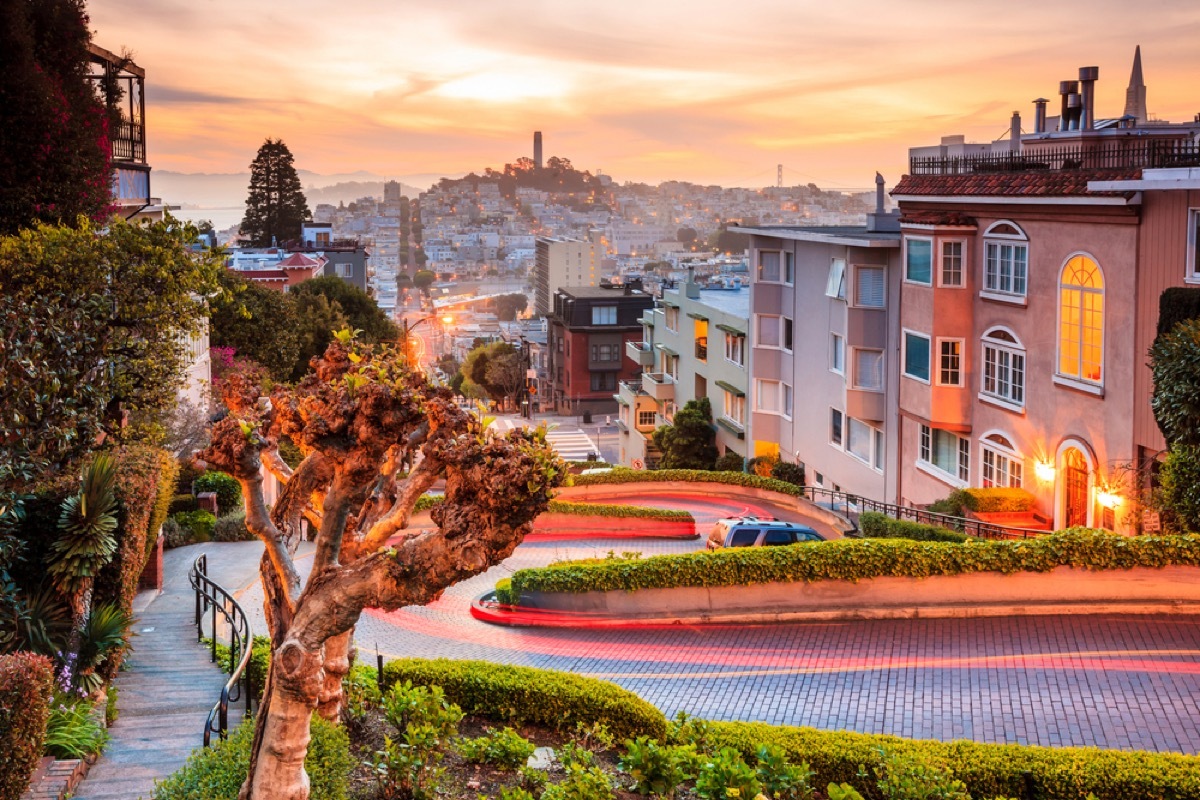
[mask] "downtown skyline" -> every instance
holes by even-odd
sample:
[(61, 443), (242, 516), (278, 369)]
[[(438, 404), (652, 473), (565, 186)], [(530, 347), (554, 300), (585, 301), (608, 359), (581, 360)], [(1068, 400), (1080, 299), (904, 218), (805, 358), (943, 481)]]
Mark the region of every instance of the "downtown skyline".
[(827, 9), (812, 3), (751, 2), (733, 10), (714, 2), (613, 2), (600, 9), (526, 2), (488, 4), (471, 0), (436, 7), (410, 2), (304, 0), (283, 8), (263, 0), (159, 0), (150, 7), (138, 0), (95, 0), (89, 7), (97, 43), (114, 50), (128, 46), (146, 73), (151, 162), (160, 170), (215, 173), (243, 172), (263, 138), (282, 137), (296, 154), (298, 166), (320, 173), (370, 172), (391, 175), (457, 175), (528, 155), (533, 129), (545, 132), (547, 155), (569, 156), (577, 167), (636, 181), (682, 180), (754, 187), (774, 184), (776, 164), (783, 164), (785, 184), (863, 187), (878, 169), (893, 183), (905, 169), (907, 148), (959, 133), (979, 142), (1004, 137), (1012, 110), (1020, 111), (1030, 131), (1034, 97), (1053, 97), (1059, 80), (1076, 78), (1078, 66), (1099, 65), (1098, 110), (1100, 117), (1120, 115), (1135, 45), (1141, 44), (1151, 113), (1160, 119), (1189, 121), (1198, 110), (1187, 91), (1200, 63), (1193, 43), (1200, 32), (1200, 6), (1169, 0), (1148, 3), (1135, 14), (1120, 2), (1017, 2), (1002, 8), (928, 0), (895, 5), (862, 0)]

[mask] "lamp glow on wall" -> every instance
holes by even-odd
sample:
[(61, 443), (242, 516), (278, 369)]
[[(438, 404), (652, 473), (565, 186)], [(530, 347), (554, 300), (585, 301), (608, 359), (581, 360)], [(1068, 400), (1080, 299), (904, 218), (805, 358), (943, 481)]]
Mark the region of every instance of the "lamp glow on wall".
[(1056, 474), (1056, 470), (1052, 462), (1040, 459), (1035, 462), (1034, 471), (1037, 479), (1042, 482), (1047, 483), (1053, 482)]
[(1105, 489), (1098, 489), (1096, 495), (1096, 500), (1102, 506), (1108, 509), (1114, 509), (1119, 507), (1123, 502), (1123, 498), (1118, 494), (1112, 491)]

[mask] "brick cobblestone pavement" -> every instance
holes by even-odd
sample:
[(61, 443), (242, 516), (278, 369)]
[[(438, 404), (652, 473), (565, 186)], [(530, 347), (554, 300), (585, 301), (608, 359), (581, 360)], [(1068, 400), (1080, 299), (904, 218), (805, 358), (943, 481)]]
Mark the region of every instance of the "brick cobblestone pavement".
[[(1069, 615), (1001, 618), (870, 620), (757, 625), (665, 626), (615, 630), (520, 629), (492, 626), (469, 617), (469, 602), (515, 570), (559, 560), (636, 550), (646, 555), (695, 550), (703, 541), (601, 539), (587, 542), (526, 542), (506, 562), (452, 588), (428, 607), (364, 613), (355, 635), (363, 656), (372, 659), (376, 647), (388, 657), (416, 656), (478, 659), (556, 669), (607, 679), (634, 691), (671, 716), (679, 710), (716, 720), (751, 720), (923, 738), (1059, 746), (1074, 745), (1200, 753), (1200, 616)], [(658, 497), (648, 504), (692, 509), (703, 533), (716, 517), (745, 509), (693, 497), (667, 503)], [(244, 588), (242, 607), (260, 615), (261, 593), (254, 584)], [(773, 512), (758, 501), (749, 511)]]

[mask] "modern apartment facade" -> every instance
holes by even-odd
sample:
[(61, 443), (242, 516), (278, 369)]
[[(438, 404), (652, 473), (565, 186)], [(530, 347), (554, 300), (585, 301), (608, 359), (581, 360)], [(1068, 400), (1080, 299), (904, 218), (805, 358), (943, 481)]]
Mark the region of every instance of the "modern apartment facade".
[(708, 397), (712, 407), (718, 452), (747, 456), (747, 339), (750, 302), (749, 289), (703, 289), (690, 277), (680, 288), (665, 290), (658, 306), (647, 310), (642, 318), (642, 340), (626, 343), (626, 354), (642, 368), (639, 375), (621, 382), (616, 397), (619, 406), (620, 464), (640, 468), (654, 468), (662, 455), (653, 445), (652, 434), (658, 426), (672, 423), (675, 410), (695, 398)]
[(864, 226), (740, 228), (751, 235), (750, 384), (750, 456), (772, 455), (805, 466), (807, 484), (894, 502), (897, 498), (896, 451), (897, 365), (900, 234), (895, 216), (883, 212), (882, 181), (879, 177), (879, 207)]
[(549, 401), (555, 413), (569, 415), (586, 413), (611, 414), (618, 410), (614, 397), (620, 381), (632, 379), (640, 372), (640, 366), (626, 355), (626, 343), (640, 340), (642, 333), (641, 318), (643, 313), (653, 306), (653, 299), (633, 286), (617, 287), (561, 287), (554, 295), (552, 312), (549, 317), (548, 344)]
[(591, 241), (576, 239), (541, 237), (535, 241), (535, 314), (548, 315), (554, 311), (554, 298), (559, 289), (567, 287), (594, 287), (598, 284), (597, 275), (600, 255), (599, 246)]

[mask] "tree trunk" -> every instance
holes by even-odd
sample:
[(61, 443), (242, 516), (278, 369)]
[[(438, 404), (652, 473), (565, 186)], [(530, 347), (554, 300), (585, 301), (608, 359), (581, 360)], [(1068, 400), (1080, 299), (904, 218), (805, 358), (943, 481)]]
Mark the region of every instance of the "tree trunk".
[(343, 680), (350, 668), (350, 652), (353, 645), (354, 627), (344, 633), (327, 639), (324, 645), (325, 652), (323, 685), (318, 700), (318, 713), (328, 721), (337, 722), (339, 718), (343, 699)]

